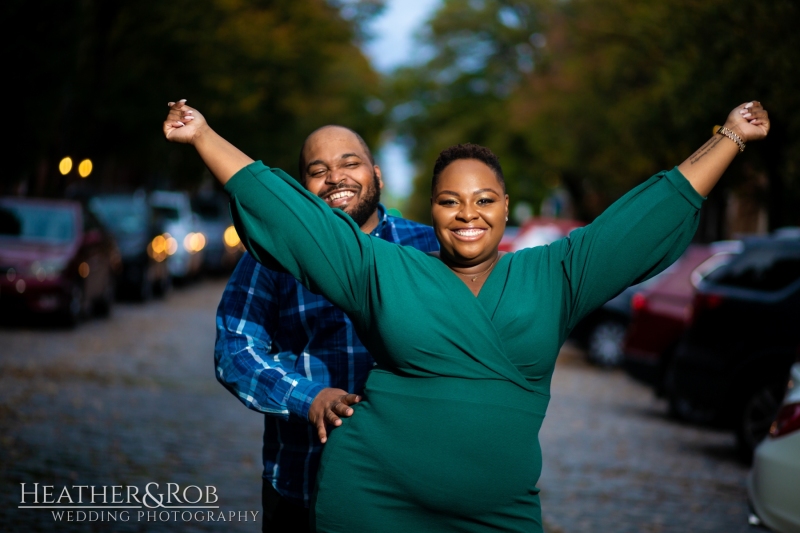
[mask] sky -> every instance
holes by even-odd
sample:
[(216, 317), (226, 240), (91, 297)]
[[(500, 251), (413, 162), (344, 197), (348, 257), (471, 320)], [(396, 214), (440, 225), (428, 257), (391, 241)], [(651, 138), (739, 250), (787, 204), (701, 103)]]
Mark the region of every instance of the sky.
[[(440, 4), (442, 0), (388, 0), (385, 11), (371, 23), (370, 27), (373, 37), (366, 45), (364, 51), (376, 69), (383, 73), (388, 73), (398, 66), (412, 61), (414, 49), (413, 35), (425, 22)], [(381, 167), (387, 192), (394, 198), (405, 198), (411, 193), (413, 174), (413, 168), (404, 149), (400, 145), (389, 141), (376, 153), (377, 161)]]

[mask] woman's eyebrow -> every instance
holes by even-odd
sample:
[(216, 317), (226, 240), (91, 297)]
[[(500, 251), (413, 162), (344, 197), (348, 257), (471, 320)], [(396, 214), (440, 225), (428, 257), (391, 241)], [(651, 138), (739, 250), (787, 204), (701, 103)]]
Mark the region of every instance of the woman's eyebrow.
[[(472, 192), (473, 196), (488, 192), (494, 193), (496, 195), (500, 195), (497, 191), (491, 188), (483, 188)], [(454, 191), (448, 190), (444, 190), (438, 192), (436, 196), (443, 195), (443, 194), (447, 195), (460, 196), (460, 194)]]

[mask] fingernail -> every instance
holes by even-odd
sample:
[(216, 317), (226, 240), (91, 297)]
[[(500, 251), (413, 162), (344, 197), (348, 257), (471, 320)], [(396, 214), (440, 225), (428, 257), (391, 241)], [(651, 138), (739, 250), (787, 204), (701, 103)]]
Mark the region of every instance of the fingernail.
[(174, 102), (168, 102), (168, 107), (170, 107), (174, 105)]
[(183, 126), (184, 126), (186, 125), (182, 122), (180, 121), (178, 121), (175, 123), (182, 127)]
[(751, 113), (746, 113), (742, 116), (746, 118), (751, 116)]
[(749, 122), (752, 124), (754, 124), (757, 120), (758, 119), (754, 119)]
[[(184, 99), (179, 100), (180, 103), (184, 103), (188, 100)], [(750, 105), (752, 105), (751, 103)]]
[(192, 120), (196, 117), (190, 116), (187, 116), (183, 117), (183, 120)]
[(192, 110), (188, 110), (184, 113), (188, 115), (193, 113), (193, 111)]
[(749, 109), (750, 108), (754, 105), (753, 102), (751, 102), (745, 105), (745, 109)]
[(747, 110), (746, 109), (742, 109), (738, 112), (740, 112), (740, 114), (745, 115), (743, 114), (747, 113)]

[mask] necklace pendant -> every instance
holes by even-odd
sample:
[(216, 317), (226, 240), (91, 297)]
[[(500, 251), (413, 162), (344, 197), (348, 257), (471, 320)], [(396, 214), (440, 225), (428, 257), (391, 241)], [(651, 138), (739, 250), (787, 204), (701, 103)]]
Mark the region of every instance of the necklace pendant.
[(478, 277), (476, 276), (472, 278), (471, 281), (474, 282), (476, 281)]

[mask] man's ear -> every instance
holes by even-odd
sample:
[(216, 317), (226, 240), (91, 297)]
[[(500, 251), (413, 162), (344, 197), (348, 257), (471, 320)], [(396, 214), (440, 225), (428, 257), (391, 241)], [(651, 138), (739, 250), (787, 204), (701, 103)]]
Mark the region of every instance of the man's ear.
[(378, 180), (380, 190), (381, 189), (383, 189), (384, 185), (382, 178), (381, 170), (379, 166), (378, 165), (374, 165), (373, 167), (375, 175), (376, 175)]

